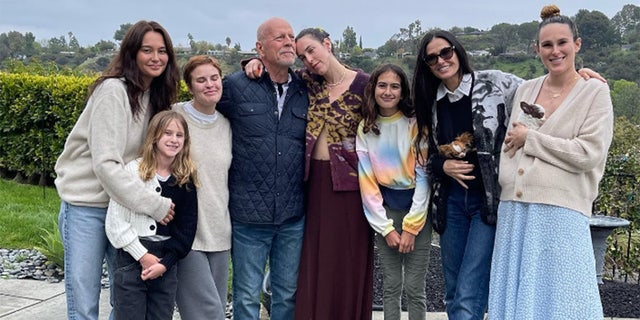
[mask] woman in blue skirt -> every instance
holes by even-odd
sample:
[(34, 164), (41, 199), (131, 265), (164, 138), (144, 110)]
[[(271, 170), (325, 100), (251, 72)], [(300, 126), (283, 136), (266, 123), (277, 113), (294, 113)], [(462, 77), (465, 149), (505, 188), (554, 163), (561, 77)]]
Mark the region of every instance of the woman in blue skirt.
[(599, 182), (602, 177), (613, 132), (613, 110), (608, 86), (599, 80), (580, 78), (575, 67), (575, 57), (581, 46), (576, 27), (568, 17), (560, 15), (559, 9), (553, 5), (543, 7), (536, 45), (536, 51), (549, 74), (523, 83), (518, 89), (513, 102), (515, 106), (523, 102), (541, 105), (545, 111), (545, 121), (539, 129), (528, 128), (517, 120), (521, 109), (514, 107), (500, 162), (499, 181), (502, 186), (491, 272), (489, 302), (489, 319), (603, 319), (603, 314), (597, 284), (589, 226), (592, 204), (597, 195)]

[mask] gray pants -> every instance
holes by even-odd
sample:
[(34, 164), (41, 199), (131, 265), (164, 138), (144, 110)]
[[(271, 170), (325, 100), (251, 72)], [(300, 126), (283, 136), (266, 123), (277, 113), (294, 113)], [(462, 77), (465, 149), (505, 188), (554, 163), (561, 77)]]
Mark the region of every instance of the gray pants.
[[(377, 233), (375, 239), (378, 250), (383, 273), (384, 294), (383, 298), (384, 320), (401, 320), (401, 295), (403, 287), (407, 296), (407, 301), (409, 320), (424, 320), (426, 316), (426, 295), (425, 284), (430, 252), (431, 231), (432, 229), (429, 221), (415, 239), (414, 250), (409, 253), (399, 253), (397, 248), (393, 249), (388, 246), (383, 236)], [(402, 234), (402, 221), (408, 211), (402, 210), (392, 210), (385, 206), (387, 217), (394, 221), (394, 227), (398, 233)]]
[(225, 320), (225, 310), (228, 290), (227, 286), (229, 262), (229, 251), (213, 252), (205, 252), (192, 250), (187, 256), (178, 262), (178, 287), (176, 300), (180, 316), (182, 320), (201, 320), (199, 319), (221, 320)]

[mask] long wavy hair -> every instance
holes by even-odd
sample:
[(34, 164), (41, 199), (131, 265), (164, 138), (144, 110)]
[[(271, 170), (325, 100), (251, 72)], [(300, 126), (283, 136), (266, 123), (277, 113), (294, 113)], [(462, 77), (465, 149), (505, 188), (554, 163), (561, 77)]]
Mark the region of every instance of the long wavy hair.
[(379, 66), (371, 73), (370, 78), (365, 88), (364, 101), (362, 110), (364, 125), (364, 133), (371, 131), (377, 135), (381, 134), (375, 120), (380, 113), (380, 108), (375, 99), (375, 90), (379, 77), (384, 73), (388, 71), (392, 72), (400, 78), (401, 92), (401, 97), (397, 108), (407, 117), (414, 117), (414, 109), (411, 100), (409, 80), (402, 68), (394, 64), (383, 64)]
[[(413, 81), (413, 101), (415, 109), (416, 120), (418, 127), (418, 136), (415, 143), (417, 150), (424, 143), (423, 139), (430, 139), (433, 147), (435, 143), (432, 135), (428, 135), (427, 132), (431, 127), (433, 122), (432, 115), (432, 111), (435, 106), (437, 90), (443, 81), (435, 76), (426, 62), (426, 49), (428, 45), (433, 39), (438, 38), (444, 39), (451, 45), (455, 47), (454, 51), (458, 59), (459, 63), (458, 77), (462, 78), (464, 74), (473, 72), (472, 68), (465, 49), (461, 42), (451, 33), (443, 30), (437, 30), (428, 33), (423, 37), (419, 46)], [(418, 159), (422, 163), (427, 159)]]
[(134, 117), (138, 117), (142, 110), (139, 99), (145, 91), (142, 72), (137, 64), (137, 55), (141, 47), (144, 36), (147, 32), (157, 32), (163, 36), (168, 59), (166, 67), (161, 75), (153, 79), (150, 88), (150, 111), (151, 117), (160, 111), (170, 109), (171, 104), (176, 101), (180, 78), (174, 50), (171, 39), (167, 31), (158, 22), (141, 20), (129, 28), (122, 41), (119, 51), (98, 79), (94, 82), (89, 91), (89, 97), (101, 83), (110, 78), (124, 78), (126, 83), (128, 99), (131, 107), (131, 111)]
[(191, 182), (197, 187), (199, 185), (195, 163), (191, 156), (190, 147), (191, 141), (187, 123), (184, 117), (175, 111), (166, 110), (158, 113), (151, 119), (147, 133), (141, 150), (142, 158), (139, 167), (139, 173), (142, 180), (147, 181), (155, 177), (157, 162), (157, 143), (172, 121), (177, 121), (184, 131), (184, 142), (182, 150), (177, 154), (170, 167), (171, 173), (175, 178), (178, 185), (181, 186)]

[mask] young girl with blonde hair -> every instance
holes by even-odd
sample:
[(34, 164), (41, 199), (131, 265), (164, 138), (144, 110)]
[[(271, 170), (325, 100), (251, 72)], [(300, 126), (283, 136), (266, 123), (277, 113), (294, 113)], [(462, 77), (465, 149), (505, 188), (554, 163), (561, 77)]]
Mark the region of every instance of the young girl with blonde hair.
[(177, 287), (177, 268), (173, 266), (190, 251), (196, 233), (197, 217), (197, 202), (196, 187), (198, 183), (195, 164), (190, 155), (190, 139), (187, 124), (183, 116), (174, 111), (162, 111), (152, 119), (142, 148), (142, 156), (126, 165), (125, 170), (142, 181), (147, 189), (153, 190), (164, 197), (170, 198), (175, 205), (175, 215), (173, 220), (166, 225), (158, 224), (153, 218), (126, 207), (112, 199), (107, 210), (105, 229), (110, 242), (117, 249), (114, 272), (114, 315), (116, 319), (172, 319)]

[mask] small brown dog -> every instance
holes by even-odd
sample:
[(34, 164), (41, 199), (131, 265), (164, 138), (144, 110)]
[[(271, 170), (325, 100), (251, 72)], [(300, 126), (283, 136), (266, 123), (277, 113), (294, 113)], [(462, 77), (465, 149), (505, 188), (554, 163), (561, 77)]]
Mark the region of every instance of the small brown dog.
[(454, 141), (448, 144), (438, 146), (439, 153), (444, 156), (448, 158), (464, 158), (468, 152), (473, 151), (473, 136), (470, 132), (465, 132), (456, 137)]
[(520, 106), (523, 112), (518, 115), (517, 121), (525, 125), (530, 129), (537, 130), (546, 120), (544, 108), (538, 104), (528, 104), (527, 102), (521, 101)]

